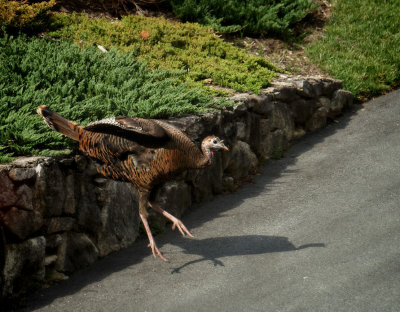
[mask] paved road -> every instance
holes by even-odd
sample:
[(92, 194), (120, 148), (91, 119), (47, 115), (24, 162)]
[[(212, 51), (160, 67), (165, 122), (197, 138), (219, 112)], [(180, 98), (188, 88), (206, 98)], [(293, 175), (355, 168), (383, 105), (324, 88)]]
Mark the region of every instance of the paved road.
[(400, 90), (366, 104), (364, 108), (343, 117), (338, 122), (317, 133), (308, 136), (295, 144), (283, 159), (270, 162), (252, 184), (246, 185), (234, 194), (218, 197), (213, 201), (194, 208), (183, 219), (196, 238), (184, 239), (174, 232), (168, 231), (156, 240), (170, 263), (164, 263), (151, 257), (144, 240), (125, 250), (107, 257), (92, 267), (76, 274), (67, 281), (31, 298), (27, 303), (37, 311), (231, 311), (400, 311)]

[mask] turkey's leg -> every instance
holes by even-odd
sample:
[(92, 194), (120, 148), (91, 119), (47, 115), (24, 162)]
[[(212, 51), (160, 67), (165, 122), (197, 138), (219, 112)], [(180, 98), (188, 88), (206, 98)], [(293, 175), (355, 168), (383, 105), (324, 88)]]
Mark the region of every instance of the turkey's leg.
[(139, 191), (139, 214), (140, 216), (145, 229), (149, 240), (149, 246), (151, 247), (154, 258), (156, 258), (157, 254), (162, 260), (167, 262), (168, 261), (162, 254), (157, 247), (150, 229), (147, 219), (147, 208), (146, 210), (148, 203), (148, 192), (143, 192)]
[(193, 238), (193, 236), (181, 221), (163, 209), (158, 205), (155, 203), (149, 203), (150, 207), (161, 214), (168, 219), (173, 223), (172, 228), (174, 230), (176, 226), (183, 236), (187, 235)]
[(156, 253), (163, 261), (167, 262), (168, 261), (162, 254), (157, 247), (151, 232), (148, 222), (146, 217), (140, 213), (140, 216), (144, 226), (150, 243), (149, 246), (151, 247), (154, 258), (156, 258)]

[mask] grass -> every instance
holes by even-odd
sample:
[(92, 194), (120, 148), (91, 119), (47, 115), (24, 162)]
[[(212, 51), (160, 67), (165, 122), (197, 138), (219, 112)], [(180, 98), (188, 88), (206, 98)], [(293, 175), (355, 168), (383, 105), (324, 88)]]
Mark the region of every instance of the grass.
[(0, 39), (0, 162), (7, 162), (20, 155), (51, 155), (65, 153), (65, 149), (73, 147), (71, 140), (65, 138), (45, 125), (36, 111), (37, 106), (45, 104), (66, 117), (84, 125), (92, 121), (111, 116), (119, 115), (138, 116), (150, 118), (161, 118), (186, 114), (198, 114), (230, 103), (215, 100), (201, 89), (191, 88), (179, 82), (180, 73), (163, 70), (149, 71), (144, 63), (136, 59), (132, 53), (122, 54), (115, 50), (105, 54), (94, 47), (82, 49), (71, 43), (64, 43), (23, 36), (14, 38), (6, 36)]
[(385, 93), (400, 86), (400, 23), (398, 1), (394, 0), (376, 0), (372, 1), (354, 0), (343, 0), (334, 2), (331, 21), (325, 27), (324, 37), (310, 44), (306, 49), (307, 55), (326, 72), (335, 78), (343, 80), (344, 88), (350, 90), (360, 100)]
[(211, 81), (217, 85), (241, 91), (252, 91), (259, 94), (260, 89), (268, 85), (279, 70), (269, 62), (266, 58), (248, 55), (245, 51), (220, 38), (209, 28), (197, 24), (173, 22), (162, 18), (152, 18), (132, 15), (124, 17), (120, 20), (112, 20), (104, 18), (89, 18), (84, 15), (63, 15), (59, 14), (56, 19), (61, 27), (58, 31), (49, 33), (49, 36), (66, 40), (72, 40), (83, 48), (97, 43), (108, 49), (113, 48), (123, 52), (132, 52), (140, 59), (148, 63), (150, 68), (155, 69), (179, 70), (184, 71), (185, 75), (181, 76), (183, 82), (202, 84), (204, 80)]

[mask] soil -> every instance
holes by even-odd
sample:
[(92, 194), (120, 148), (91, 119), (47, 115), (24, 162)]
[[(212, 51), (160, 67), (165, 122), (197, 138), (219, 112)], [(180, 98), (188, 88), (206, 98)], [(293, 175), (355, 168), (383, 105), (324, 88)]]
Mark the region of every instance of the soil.
[(326, 0), (315, 0), (320, 6), (316, 12), (312, 17), (296, 27), (294, 31), (295, 37), (303, 34), (307, 34), (300, 40), (284, 40), (277, 38), (254, 38), (246, 37), (234, 40), (235, 44), (245, 48), (251, 54), (265, 56), (269, 58), (273, 64), (278, 67), (294, 74), (309, 76), (314, 76), (318, 75), (327, 77), (327, 74), (323, 73), (318, 67), (309, 60), (305, 53), (305, 49), (306, 45), (319, 38), (323, 35), (323, 27), (331, 15), (331, 4)]
[(57, 0), (56, 4), (53, 8), (54, 11), (69, 13), (74, 12), (86, 13), (90, 17), (121, 18), (123, 15), (136, 14), (148, 16), (162, 16), (172, 18), (173, 16), (167, 5), (165, 0), (114, 0), (110, 1), (88, 0)]

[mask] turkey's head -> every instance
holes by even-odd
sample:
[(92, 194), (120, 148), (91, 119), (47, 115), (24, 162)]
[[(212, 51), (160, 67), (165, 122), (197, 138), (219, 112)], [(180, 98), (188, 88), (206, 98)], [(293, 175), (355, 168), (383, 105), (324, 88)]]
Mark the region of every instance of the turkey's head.
[(221, 139), (215, 136), (207, 136), (202, 142), (202, 149), (203, 153), (210, 159), (211, 162), (214, 152), (215, 152), (219, 150), (224, 150), (228, 151), (229, 150), (227, 146), (225, 145)]

